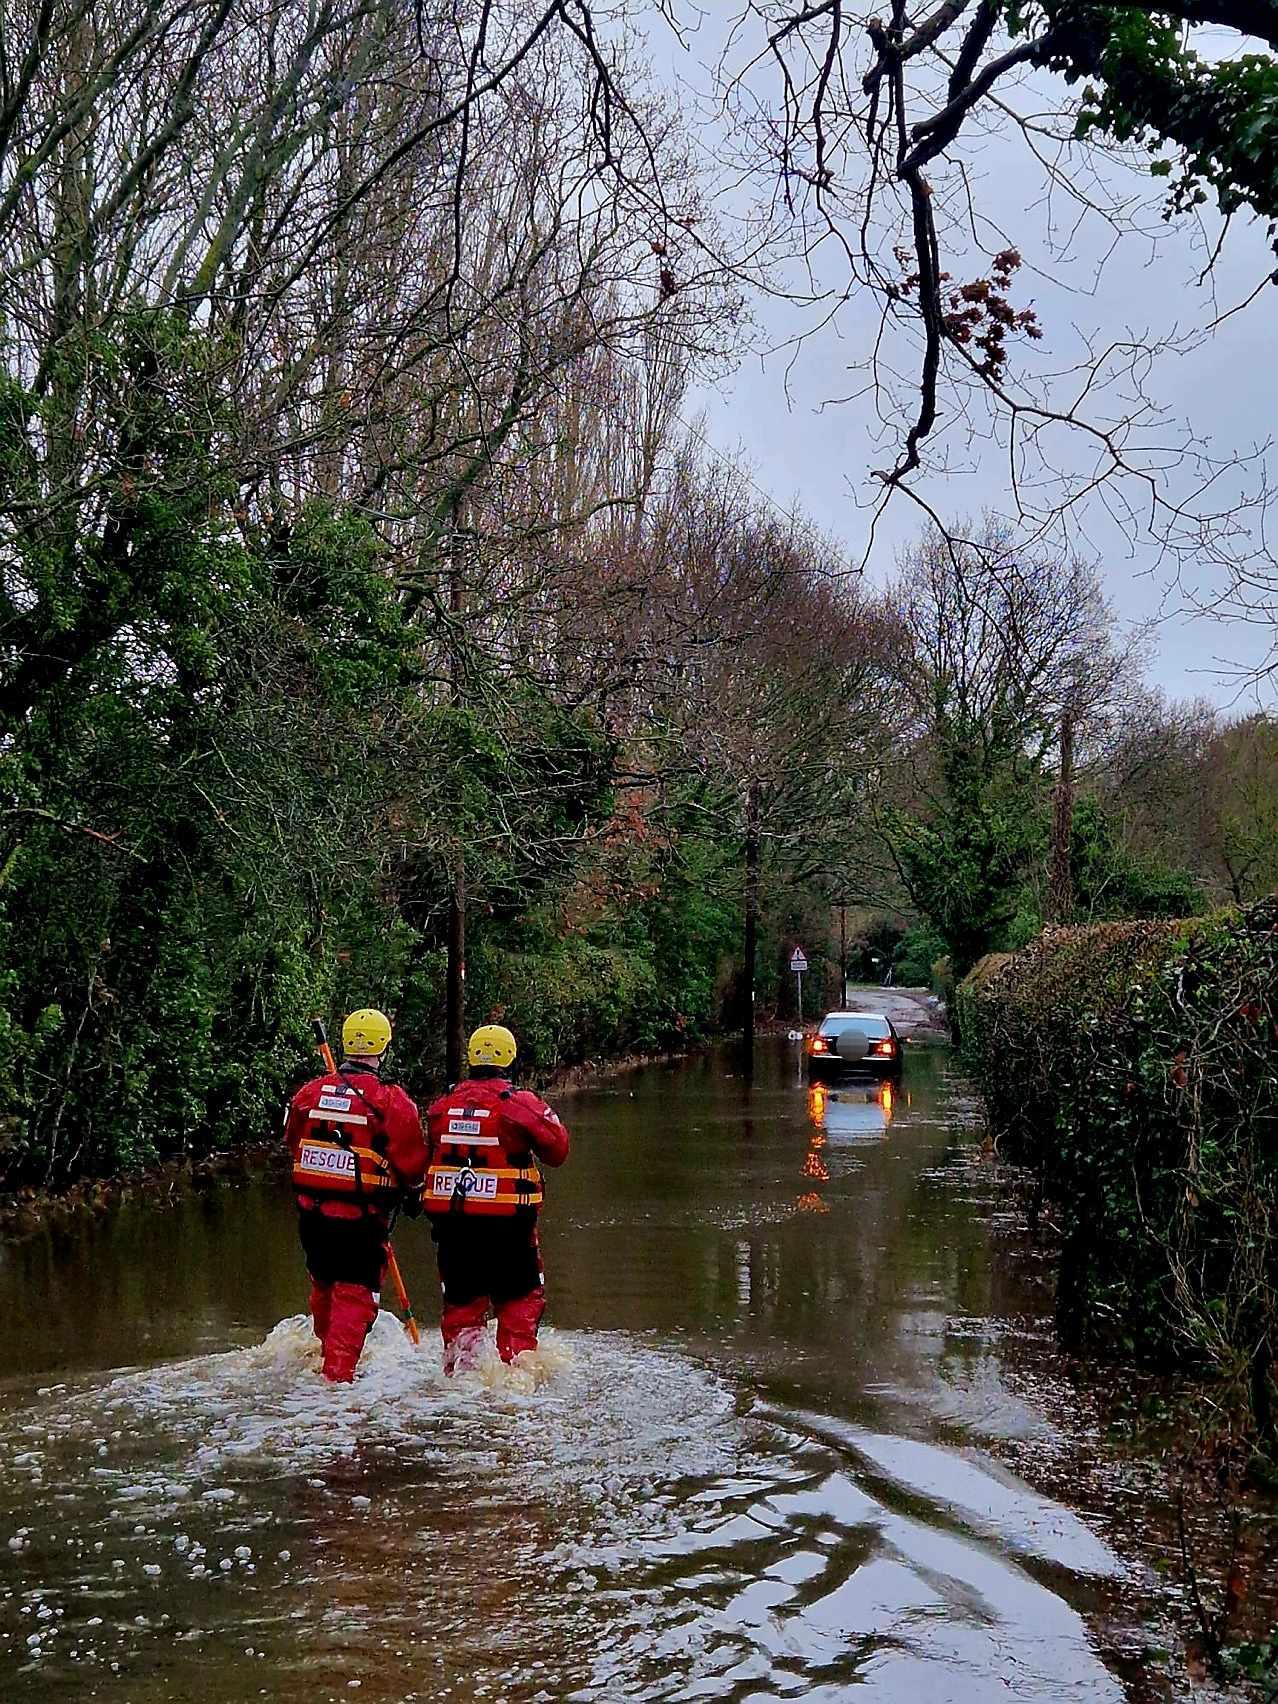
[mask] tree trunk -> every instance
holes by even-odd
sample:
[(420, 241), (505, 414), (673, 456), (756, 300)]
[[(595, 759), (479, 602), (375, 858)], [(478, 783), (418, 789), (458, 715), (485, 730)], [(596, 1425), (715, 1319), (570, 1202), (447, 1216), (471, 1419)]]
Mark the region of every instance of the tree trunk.
[(464, 1073), (465, 1047), (465, 866), (463, 857), (459, 850), (453, 867), (448, 916), (446, 996), (446, 1073), (450, 1083), (456, 1083)]
[(753, 1077), (755, 1052), (755, 992), (759, 899), (760, 827), (761, 800), (759, 783), (751, 782), (747, 797), (745, 856), (744, 959), (743, 986), (744, 1007), (743, 1024), (743, 1065), (746, 1077)]
[[(464, 853), (460, 845), (454, 854), (448, 912), (446, 991), (446, 1073), (450, 1083), (456, 1082), (463, 1076), (465, 1015), (465, 931), (466, 875)], [(460, 504), (454, 503), (452, 535), (450, 543), (449, 604), (452, 615), (450, 670), (452, 703), (460, 706), (463, 696), (463, 676), (459, 625), (464, 603), (463, 571), (460, 538)]]
[(1071, 847), (1074, 805), (1074, 709), (1068, 705), (1063, 713), (1061, 723), (1059, 776), (1053, 795), (1053, 826), (1049, 877), (1048, 920), (1060, 926), (1072, 922), (1074, 906), (1071, 860)]

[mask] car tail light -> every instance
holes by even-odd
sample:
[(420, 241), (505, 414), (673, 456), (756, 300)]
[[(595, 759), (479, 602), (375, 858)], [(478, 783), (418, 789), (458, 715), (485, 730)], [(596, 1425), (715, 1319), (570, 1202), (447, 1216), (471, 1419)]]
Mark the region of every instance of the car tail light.
[(813, 1054), (827, 1054), (830, 1050), (830, 1043), (826, 1037), (818, 1035), (811, 1038), (809, 1045), (809, 1051)]
[(894, 1055), (896, 1050), (895, 1040), (887, 1038), (873, 1043), (869, 1050), (870, 1054), (882, 1057), (890, 1057)]

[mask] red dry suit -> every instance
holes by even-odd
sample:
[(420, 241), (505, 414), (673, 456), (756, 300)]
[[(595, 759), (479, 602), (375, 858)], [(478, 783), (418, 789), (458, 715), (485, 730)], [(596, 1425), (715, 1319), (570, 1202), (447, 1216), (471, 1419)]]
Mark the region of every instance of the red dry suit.
[(514, 1089), (506, 1078), (495, 1075), (467, 1078), (436, 1100), (426, 1112), (430, 1157), (423, 1197), (437, 1251), (443, 1294), (441, 1321), (446, 1373), (468, 1364), (477, 1348), (490, 1309), (497, 1314), (497, 1348), (504, 1362), (537, 1345), (537, 1328), (544, 1311), (544, 1280), (535, 1225), (544, 1193), (537, 1160), (555, 1168), (567, 1160), (569, 1133), (553, 1110), (530, 1091)]
[(376, 1314), (391, 1223), (405, 1195), (420, 1189), (428, 1156), (417, 1105), (398, 1086), (386, 1084), (365, 1064), (346, 1063), (336, 1072), (314, 1078), (295, 1093), (286, 1116), (285, 1138), (293, 1160), (293, 1184), (299, 1212), (299, 1232), (312, 1282), (310, 1309), (315, 1331), (323, 1347), (323, 1375), (332, 1382), (349, 1382)]

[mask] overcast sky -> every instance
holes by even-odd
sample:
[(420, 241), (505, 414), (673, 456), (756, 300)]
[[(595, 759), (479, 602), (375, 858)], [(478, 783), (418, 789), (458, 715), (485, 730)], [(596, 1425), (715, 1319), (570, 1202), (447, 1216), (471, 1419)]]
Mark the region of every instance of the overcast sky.
[[(757, 346), (728, 378), (699, 388), (691, 406), (704, 413), (706, 435), (720, 451), (741, 453), (755, 480), (784, 510), (798, 505), (860, 561), (867, 539), (870, 470), (892, 461), (869, 401), (828, 403), (859, 386), (855, 366), (877, 328), (878, 308), (869, 295), (847, 307), (837, 327), (814, 331), (797, 353), (784, 347), (806, 323), (802, 312), (783, 303), (757, 298), (752, 302)], [(1018, 306), (1033, 300), (1045, 334), (1041, 344), (1012, 350), (1031, 364), (1079, 355), (1083, 335), (1166, 337), (1203, 324), (1249, 295), (1275, 263), (1259, 226), (1240, 226), (1231, 234), (1211, 284), (1198, 285), (1204, 258), (1189, 229), (1167, 229), (1154, 212), (1156, 244), (1137, 236), (1123, 242), (1107, 262), (1094, 295), (1090, 288), (1106, 236), (1096, 224), (1071, 239), (1064, 256), (1048, 257), (1042, 172), (1011, 130), (972, 149), (971, 165), (982, 210), (1021, 247), (1028, 262), (1013, 291)], [(1254, 688), (1240, 699), (1236, 671), (1259, 662), (1271, 644), (1271, 631), (1227, 625), (1191, 612), (1153, 549), (1093, 503), (1076, 537), (1080, 552), (1101, 562), (1108, 594), (1122, 618), (1134, 622), (1156, 619), (1151, 675), (1175, 696), (1201, 696), (1242, 709), (1257, 703)], [(1148, 388), (1215, 450), (1247, 451), (1269, 436), (1274, 412), (1274, 291), (1265, 291), (1247, 312), (1234, 315), (1204, 346), (1187, 355), (1167, 354), (1156, 366)], [(1008, 459), (990, 443), (962, 457), (976, 466), (926, 481), (919, 490), (938, 511), (954, 517), (1008, 504)], [(650, 49), (690, 110), (689, 89), (710, 85), (702, 66), (715, 56), (709, 22), (685, 54), (652, 29)], [(897, 497), (879, 533), (867, 572), (879, 582), (892, 573), (896, 551), (920, 529), (919, 510)], [(1021, 99), (1060, 94), (1058, 84), (1026, 88)], [(1272, 685), (1260, 701), (1274, 703)]]

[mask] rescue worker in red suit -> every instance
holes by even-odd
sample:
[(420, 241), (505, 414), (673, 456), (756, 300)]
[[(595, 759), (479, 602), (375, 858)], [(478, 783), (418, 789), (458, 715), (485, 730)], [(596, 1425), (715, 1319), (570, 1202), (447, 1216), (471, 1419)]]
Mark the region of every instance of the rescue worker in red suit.
[(490, 1310), (497, 1316), (497, 1350), (505, 1363), (537, 1347), (537, 1329), (545, 1308), (544, 1281), (536, 1229), (544, 1189), (537, 1161), (556, 1168), (568, 1158), (569, 1134), (555, 1112), (532, 1092), (513, 1087), (509, 1075), (516, 1053), (516, 1039), (503, 1025), (486, 1025), (473, 1032), (468, 1045), (469, 1074), (427, 1109), (427, 1128), (430, 1156), (422, 1202), (431, 1220), (443, 1292), (441, 1323), (446, 1374), (473, 1364)]
[(299, 1212), (299, 1233), (311, 1278), (310, 1313), (323, 1350), (322, 1375), (332, 1383), (350, 1382), (377, 1311), (391, 1226), (400, 1205), (417, 1202), (428, 1159), (418, 1108), (400, 1087), (381, 1081), (381, 1066), (391, 1038), (391, 1025), (383, 1013), (365, 1008), (347, 1016), (342, 1030), (343, 1064), (306, 1083), (292, 1098), (284, 1131), (293, 1162), (293, 1184)]

